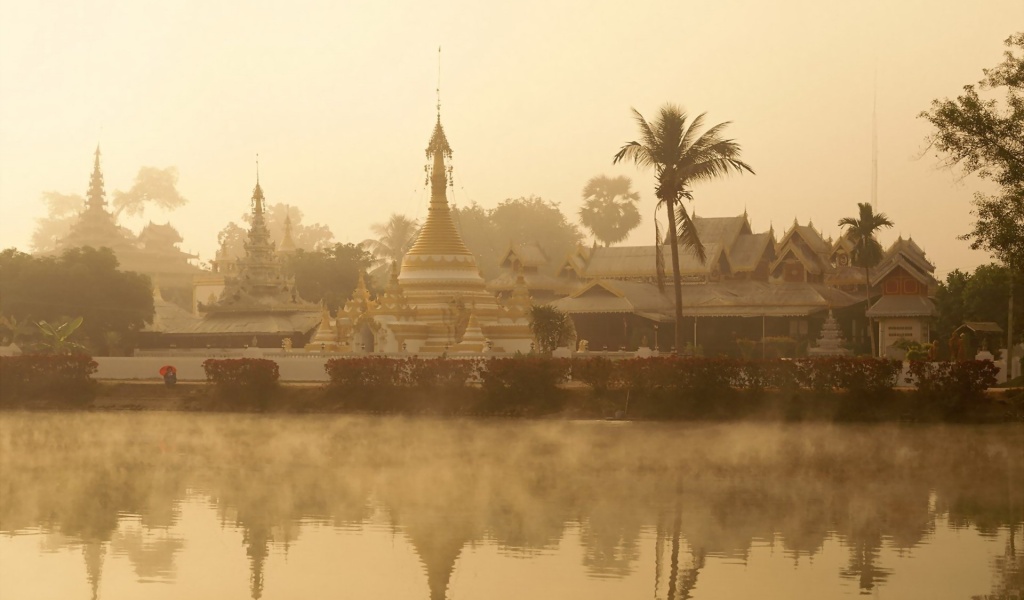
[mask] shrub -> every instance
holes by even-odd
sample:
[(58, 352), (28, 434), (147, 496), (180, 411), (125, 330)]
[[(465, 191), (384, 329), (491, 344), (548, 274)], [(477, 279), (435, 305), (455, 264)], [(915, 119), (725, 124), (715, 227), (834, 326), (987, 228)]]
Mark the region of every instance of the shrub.
[(605, 394), (613, 385), (620, 383), (618, 379), (619, 375), (616, 362), (604, 357), (596, 356), (587, 358), (574, 358), (571, 363), (571, 374), (573, 379), (589, 385), (597, 395)]
[(568, 314), (550, 305), (536, 305), (531, 308), (530, 315), (530, 328), (538, 344), (538, 351), (548, 355), (557, 348), (570, 345), (576, 336), (574, 324)]
[(60, 355), (29, 355), (0, 357), (0, 395), (4, 404), (14, 404), (21, 399), (46, 398), (81, 400), (91, 398), (95, 390), (95, 383), (91, 378), (98, 368), (98, 364), (88, 355), (76, 354), (62, 354)]
[(916, 382), (918, 395), (922, 400), (938, 403), (946, 409), (950, 416), (957, 414), (966, 408), (968, 403), (982, 400), (986, 389), (996, 384), (997, 367), (990, 361), (930, 362), (921, 362), (915, 361), (910, 363), (908, 383)]
[(557, 384), (566, 380), (570, 372), (571, 365), (569, 359), (557, 359), (529, 356), (519, 356), (511, 358), (496, 358), (487, 361), (481, 373), (483, 387), (486, 393), (490, 410), (496, 412), (519, 412), (528, 408), (540, 408), (547, 412), (559, 409)]
[(481, 361), (473, 359), (428, 359), (410, 358), (405, 360), (404, 372), (407, 385), (427, 390), (444, 390), (450, 392), (464, 388), (469, 380), (474, 377), (480, 368)]
[(866, 358), (826, 357), (796, 361), (801, 386), (817, 392), (830, 392), (836, 389), (846, 390), (858, 395), (878, 395), (892, 389), (902, 368), (902, 361)]
[(377, 356), (354, 358), (337, 358), (328, 360), (325, 365), (325, 370), (329, 377), (331, 387), (344, 393), (363, 392), (370, 390), (381, 390), (408, 385), (409, 379), (406, 361), (402, 359), (394, 359)]
[(207, 359), (202, 363), (208, 382), (212, 383), (222, 396), (237, 399), (248, 397), (264, 402), (277, 387), (279, 376), (278, 363), (268, 359), (241, 358), (239, 359)]

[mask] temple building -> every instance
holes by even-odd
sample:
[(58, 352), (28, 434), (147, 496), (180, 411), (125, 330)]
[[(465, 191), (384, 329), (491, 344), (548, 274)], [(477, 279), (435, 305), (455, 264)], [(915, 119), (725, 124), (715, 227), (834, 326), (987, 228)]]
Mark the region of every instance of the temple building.
[(129, 230), (118, 225), (114, 214), (108, 210), (103, 175), (101, 168), (99, 146), (94, 154), (94, 168), (90, 178), (85, 208), (73, 224), (68, 234), (59, 240), (57, 245), (58, 251), (85, 246), (110, 248), (115, 253), (121, 270), (138, 272), (148, 275), (166, 298), (186, 303), (192, 279), (201, 270), (193, 262), (199, 257), (182, 251), (177, 246), (183, 241), (176, 229), (169, 224), (155, 224), (151, 222), (136, 236)]
[[(870, 290), (865, 290), (865, 270), (851, 266), (852, 244), (844, 235), (834, 242), (825, 238), (810, 222), (803, 226), (797, 221), (777, 240), (774, 228), (755, 234), (746, 214), (735, 217), (693, 217), (707, 256), (702, 264), (690, 250), (679, 251), (686, 351), (702, 351), (706, 356), (727, 355), (758, 357), (771, 354), (764, 340), (786, 341), (791, 347), (785, 354), (802, 354), (816, 344), (831, 309), (841, 337), (863, 352), (869, 351), (865, 305), (872, 298), (867, 316), (878, 321), (880, 353), (900, 337), (929, 342), (930, 321), (936, 312), (931, 298), (935, 292), (934, 267), (915, 243), (900, 239), (887, 250), (881, 263), (868, 271)], [(558, 266), (558, 276), (571, 291), (551, 304), (572, 316), (579, 338), (587, 341), (590, 350), (635, 350), (639, 347), (669, 349), (674, 340), (674, 306), (669, 249), (665, 246), (578, 247)], [(659, 252), (663, 253), (666, 274), (664, 290), (658, 288), (656, 259)], [(545, 282), (539, 293), (554, 287)]]
[(362, 280), (350, 300), (333, 320), (324, 310), (316, 335), (307, 347), (312, 350), (344, 352), (401, 352), (439, 354), (530, 351), (534, 341), (529, 325), (530, 297), (522, 276), (503, 302), (487, 289), (474, 255), (465, 245), (454, 224), (447, 199), (449, 169), (444, 162), (453, 154), (438, 115), (425, 155), (431, 162), (428, 175), (431, 188), (431, 198), (427, 218), (412, 247), (402, 260), (400, 270), (393, 267), (390, 283), (378, 299), (371, 299)]
[(251, 202), (251, 223), (245, 244), (245, 256), (232, 262), (232, 271), (223, 274), (223, 288), (215, 302), (201, 306), (204, 316), (195, 322), (178, 320), (185, 325), (178, 328), (168, 322), (158, 339), (160, 345), (181, 348), (239, 348), (246, 347), (275, 348), (304, 346), (321, 321), (320, 307), (302, 300), (297, 293), (293, 279), (284, 272), (283, 255), (276, 250), (265, 221), (265, 196), (257, 178)]

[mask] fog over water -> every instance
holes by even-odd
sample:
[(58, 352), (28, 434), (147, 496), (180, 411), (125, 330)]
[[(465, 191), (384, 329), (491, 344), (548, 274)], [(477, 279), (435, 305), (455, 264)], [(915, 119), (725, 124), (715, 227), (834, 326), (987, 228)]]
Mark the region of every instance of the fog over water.
[(934, 427), (731, 424), (727, 425), (449, 420), (360, 417), (284, 417), (170, 414), (6, 414), (0, 415), (0, 597), (5, 598), (476, 598), (671, 598), (798, 597), (965, 598), (1024, 592), (1024, 429), (1020, 426)]

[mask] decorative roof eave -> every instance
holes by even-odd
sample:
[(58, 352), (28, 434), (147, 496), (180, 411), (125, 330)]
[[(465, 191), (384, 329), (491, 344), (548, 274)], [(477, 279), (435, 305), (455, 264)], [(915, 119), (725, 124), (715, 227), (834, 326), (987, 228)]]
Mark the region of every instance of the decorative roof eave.
[(908, 260), (903, 254), (897, 254), (868, 272), (871, 272), (869, 280), (871, 285), (875, 285), (890, 274), (898, 267), (902, 267), (908, 274), (921, 283), (928, 286), (933, 285), (937, 283), (935, 279), (930, 273), (924, 272), (915, 264)]
[(573, 298), (578, 298), (590, 290), (596, 287), (599, 287), (609, 292), (618, 298), (624, 298), (625, 296), (623, 292), (613, 287), (613, 284), (601, 279), (597, 279), (584, 286), (568, 297)]
[(774, 272), (777, 268), (786, 258), (789, 253), (792, 253), (797, 260), (804, 266), (807, 271), (813, 274), (821, 274), (822, 270), (821, 266), (813, 263), (806, 255), (803, 250), (794, 244), (788, 243), (781, 248), (776, 259), (769, 265), (769, 272)]
[(935, 317), (938, 313), (933, 301), (928, 297), (916, 295), (884, 295), (864, 313), (871, 318), (886, 317), (890, 318), (911, 317)]

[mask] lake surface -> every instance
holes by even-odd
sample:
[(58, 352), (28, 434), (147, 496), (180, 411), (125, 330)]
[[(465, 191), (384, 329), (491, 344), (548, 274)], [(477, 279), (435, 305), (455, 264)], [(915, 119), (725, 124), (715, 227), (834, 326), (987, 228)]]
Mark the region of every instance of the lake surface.
[(0, 599), (240, 598), (553, 599), (584, 598), (722, 599), (733, 598), (1018, 598), (1024, 591), (1024, 426), (939, 427), (499, 421), (336, 416), (298, 417), (163, 413), (4, 413), (0, 415)]

